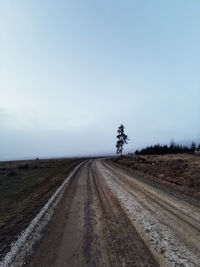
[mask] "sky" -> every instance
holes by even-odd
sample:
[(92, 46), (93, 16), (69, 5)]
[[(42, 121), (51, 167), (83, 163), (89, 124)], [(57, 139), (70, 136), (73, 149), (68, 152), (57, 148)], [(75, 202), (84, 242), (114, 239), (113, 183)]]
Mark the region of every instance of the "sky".
[(154, 0), (129, 0), (125, 1), (115, 0), (76, 0), (72, 1), (62, 0), (36, 0), (6, 1), (0, 0), (0, 160), (41, 157), (64, 157), (115, 154), (116, 133), (118, 126), (122, 123), (130, 140), (125, 149), (125, 154), (154, 143), (169, 144), (172, 139), (176, 142), (200, 141), (200, 15), (200, 0), (170, 0), (166, 1)]

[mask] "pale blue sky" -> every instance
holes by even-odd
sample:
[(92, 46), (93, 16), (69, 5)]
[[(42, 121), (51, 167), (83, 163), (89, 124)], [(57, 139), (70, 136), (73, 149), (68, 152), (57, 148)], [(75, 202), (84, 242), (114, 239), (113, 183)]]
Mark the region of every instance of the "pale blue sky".
[(159, 142), (168, 144), (172, 138), (177, 142), (188, 140), (199, 141), (200, 134), (200, 1), (173, 0), (163, 1), (158, 0), (104, 1), (91, 0), (73, 1), (60, 0), (56, 1), (23, 0), (19, 1), (0, 0), (0, 122), (1, 126), (0, 137), (0, 159), (36, 157), (94, 155), (115, 153), (115, 139), (117, 127), (123, 123), (131, 140), (125, 151), (130, 153), (139, 147)]

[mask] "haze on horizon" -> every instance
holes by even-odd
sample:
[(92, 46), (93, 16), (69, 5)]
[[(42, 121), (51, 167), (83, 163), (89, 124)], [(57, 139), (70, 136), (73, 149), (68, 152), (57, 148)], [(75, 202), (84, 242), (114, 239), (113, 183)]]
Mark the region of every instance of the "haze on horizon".
[(118, 127), (122, 122), (126, 128), (126, 132), (131, 140), (127, 146), (125, 152), (133, 152), (138, 148), (157, 143), (169, 143), (172, 139), (176, 142), (200, 141), (200, 33), (200, 2), (196, 0), (192, 1), (180, 0), (161, 1), (157, 0), (147, 1), (79, 1), (48, 1), (30, 0), (14, 1), (8, 0), (0, 3), (0, 111), (0, 160), (20, 158), (102, 155), (115, 153), (116, 133)]

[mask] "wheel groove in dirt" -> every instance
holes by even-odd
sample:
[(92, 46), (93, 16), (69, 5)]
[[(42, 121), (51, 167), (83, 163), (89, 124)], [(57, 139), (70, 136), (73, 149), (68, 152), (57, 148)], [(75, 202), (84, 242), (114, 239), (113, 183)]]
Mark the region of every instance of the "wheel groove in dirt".
[[(71, 180), (65, 190), (63, 198), (57, 207), (53, 218), (46, 230), (43, 238), (40, 243), (35, 246), (35, 251), (30, 258), (29, 256), (27, 263), (27, 266), (33, 266), (31, 267), (40, 266), (55, 266), (54, 264), (57, 258), (62, 241), (63, 232), (68, 219), (70, 209), (77, 190), (78, 176), (81, 171), (81, 167)], [(46, 253), (48, 247), (48, 255)]]
[(31, 254), (34, 247), (41, 238), (43, 232), (46, 226), (51, 219), (54, 212), (54, 210), (61, 199), (65, 188), (70, 181), (71, 177), (76, 174), (80, 167), (84, 163), (80, 163), (77, 167), (75, 167), (68, 177), (61, 185), (51, 197), (48, 201), (43, 207), (37, 215), (30, 223), (28, 227), (22, 232), (17, 241), (11, 244), (11, 248), (9, 252), (5, 255), (4, 259), (0, 262), (0, 266), (4, 267), (9, 266), (20, 266), (24, 265), (27, 259)]
[[(122, 174), (118, 171), (107, 164), (104, 166), (111, 171), (114, 174), (119, 177), (116, 179), (113, 175), (113, 179), (119, 183), (123, 184), (127, 189), (130, 188), (133, 190), (137, 190), (137, 192), (139, 192), (148, 199), (152, 202), (156, 203), (156, 205), (160, 206), (163, 210), (167, 211), (174, 216), (174, 219), (177, 219), (182, 221), (182, 223), (187, 225), (187, 229), (188, 231), (188, 226), (192, 228), (190, 229), (196, 230), (197, 235), (200, 231), (200, 216), (199, 218), (200, 213), (200, 209), (196, 207), (194, 208), (196, 209), (198, 213), (196, 217), (195, 218), (195, 214), (194, 210), (192, 215), (191, 212), (191, 208), (190, 211), (189, 217), (187, 212), (186, 214), (183, 209), (176, 206), (171, 202), (167, 199), (163, 200), (159, 195), (154, 192), (148, 191), (146, 191), (139, 186), (135, 183), (133, 185), (133, 181), (130, 181), (130, 177), (127, 179), (123, 179), (128, 176), (124, 175), (122, 179)], [(153, 189), (156, 190), (159, 194), (159, 191), (163, 193), (164, 192), (156, 188)], [(151, 185), (147, 185), (150, 189), (153, 188)], [(167, 193), (165, 197), (168, 197)], [(192, 209), (192, 204), (188, 209), (191, 207)], [(188, 205), (187, 203), (184, 204)]]
[[(165, 263), (171, 266), (186, 266), (185, 263), (190, 262), (190, 266), (194, 266), (194, 262), (198, 259), (192, 259), (192, 253), (188, 254), (190, 258), (189, 260), (185, 259), (181, 262), (180, 248), (178, 247), (173, 250), (173, 245), (179, 244), (184, 245), (184, 241), (177, 243), (175, 239), (171, 239), (169, 243), (164, 244), (166, 232), (169, 225), (174, 231), (177, 230), (168, 224), (175, 222), (174, 218), (164, 206), (156, 206), (153, 198), (151, 199), (144, 195), (140, 188), (134, 186), (129, 179), (118, 170), (116, 170), (106, 164), (102, 164), (101, 160), (94, 160), (84, 164), (70, 181), (65, 190), (63, 198), (57, 207), (53, 218), (47, 228), (44, 236), (40, 243), (36, 244), (34, 256), (30, 257), (27, 266), (47, 266), (51, 267), (74, 266), (152, 266), (165, 265)], [(158, 236), (156, 240), (161, 249), (153, 250), (151, 240), (147, 242), (147, 237), (151, 237), (151, 233)], [(143, 221), (152, 219), (153, 221), (148, 221), (147, 229), (141, 228)], [(166, 252), (164, 246), (172, 246), (172, 254)], [(166, 221), (159, 219), (158, 216), (166, 216)], [(184, 222), (180, 219), (180, 227)], [(156, 225), (150, 224), (154, 221)], [(153, 213), (154, 208), (158, 209)]]
[[(121, 208), (119, 203), (113, 196), (106, 185), (101, 181), (102, 177), (97, 174), (96, 166), (91, 162), (84, 165), (79, 172), (72, 180), (70, 186), (66, 189), (64, 198), (58, 207), (53, 220), (49, 227), (43, 240), (36, 250), (34, 257), (31, 260), (29, 266), (108, 266), (157, 266), (157, 263), (147, 247)], [(44, 260), (44, 254), (47, 247), (49, 251)], [(56, 231), (56, 227), (60, 228), (59, 233), (58, 237)]]
[(119, 202), (112, 194), (108, 187), (104, 184), (101, 176), (96, 174), (94, 171), (95, 168), (92, 168), (93, 181), (95, 186), (96, 192), (98, 196), (104, 218), (102, 227), (104, 228), (105, 239), (107, 243), (107, 247), (112, 267), (113, 266), (157, 266), (156, 262), (148, 248), (135, 229), (127, 216), (124, 212)]
[[(184, 240), (177, 236), (177, 230), (173, 225), (175, 221), (170, 216), (168, 220), (165, 214), (165, 210), (160, 209), (160, 215), (158, 218), (158, 214), (150, 212), (150, 206), (155, 207), (153, 200), (148, 205), (148, 198), (142, 196), (142, 194), (138, 195), (137, 191), (137, 187), (134, 187), (134, 182), (131, 190), (130, 185), (131, 184), (127, 184), (127, 179), (126, 175), (122, 174), (120, 169), (112, 170), (109, 177), (107, 177), (106, 170), (107, 167), (100, 166), (100, 162), (98, 162), (98, 166), (109, 186), (123, 205), (124, 209), (131, 217), (133, 223), (149, 245), (150, 247), (153, 245), (154, 250), (157, 251), (158, 255), (163, 256), (167, 260), (168, 264), (174, 266), (174, 265), (179, 266), (190, 264), (190, 266), (196, 266), (200, 260), (199, 256), (198, 241), (195, 246), (195, 242), (199, 237), (199, 233), (197, 233), (198, 238), (195, 237), (193, 232), (194, 241), (190, 243), (187, 239), (187, 234)], [(120, 184), (120, 179), (122, 179), (124, 184)], [(181, 221), (179, 226), (183, 226)], [(184, 230), (181, 234), (185, 235)], [(132, 177), (133, 182), (136, 180)], [(142, 191), (145, 191), (144, 187)]]

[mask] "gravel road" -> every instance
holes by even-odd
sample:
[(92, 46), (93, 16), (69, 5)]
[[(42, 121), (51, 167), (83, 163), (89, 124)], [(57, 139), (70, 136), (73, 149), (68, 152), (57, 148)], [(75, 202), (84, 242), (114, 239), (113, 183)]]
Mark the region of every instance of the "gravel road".
[(200, 266), (200, 209), (183, 199), (169, 193), (144, 181), (135, 178), (130, 174), (118, 168), (106, 160), (98, 159), (85, 162), (71, 179), (66, 188), (62, 198), (56, 209), (53, 217), (46, 230), (42, 239), (36, 247), (32, 257), (30, 257), (27, 266), (144, 266)]

